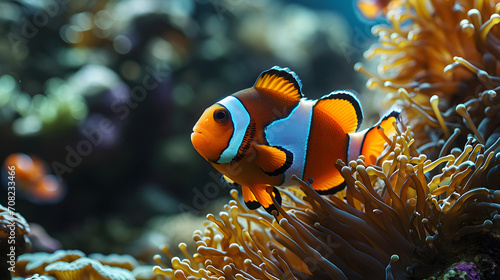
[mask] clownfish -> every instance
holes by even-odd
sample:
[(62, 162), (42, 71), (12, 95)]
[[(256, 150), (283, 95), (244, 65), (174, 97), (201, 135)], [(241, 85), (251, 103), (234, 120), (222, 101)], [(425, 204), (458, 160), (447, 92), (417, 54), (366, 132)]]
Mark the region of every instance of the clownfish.
[(35, 156), (30, 156), (23, 153), (15, 153), (9, 155), (5, 160), (2, 172), (3, 174), (3, 181), (8, 190), (13, 189), (19, 196), (37, 204), (47, 204), (56, 203), (62, 200), (65, 195), (66, 191), (65, 185), (58, 180), (57, 177), (49, 173), (47, 165), (44, 161)]
[[(191, 137), (192, 144), (199, 154), (203, 157), (230, 182), (241, 185), (243, 198), (249, 210), (263, 206), (270, 214), (275, 208), (271, 195), (281, 204), (280, 192), (274, 187), (283, 187), (296, 186), (297, 182), (291, 179), (293, 174), (302, 179), (313, 178), (312, 187), (321, 194), (335, 193), (345, 187), (344, 179), (334, 165), (339, 158), (344, 162), (358, 159), (359, 155), (364, 155), (366, 164), (374, 164), (378, 156), (383, 150), (385, 144), (395, 132), (394, 123), (399, 116), (399, 112), (395, 110), (384, 117), (373, 127), (356, 133), (363, 119), (362, 109), (358, 98), (350, 91), (335, 91), (317, 100), (309, 100), (304, 97), (301, 90), (302, 84), (296, 73), (287, 68), (274, 67), (261, 73), (253, 87), (239, 91), (222, 99), (205, 110), (195, 125)], [(273, 187), (272, 192), (266, 191), (269, 187)]]
[(372, 20), (382, 16), (387, 13), (388, 7), (391, 1), (395, 1), (393, 0), (357, 0), (356, 3), (357, 10), (361, 13), (363, 17)]

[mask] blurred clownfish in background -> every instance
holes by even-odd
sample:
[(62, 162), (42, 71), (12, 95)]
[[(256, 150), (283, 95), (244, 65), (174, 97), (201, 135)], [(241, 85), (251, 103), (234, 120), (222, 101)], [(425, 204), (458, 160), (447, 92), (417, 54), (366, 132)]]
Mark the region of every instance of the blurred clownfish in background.
[[(46, 163), (39, 158), (22, 153), (15, 153), (9, 155), (5, 160), (2, 172), (3, 178), (3, 183), (5, 187), (9, 187), (15, 184), (16, 195), (37, 204), (52, 204), (61, 201), (66, 192), (65, 186), (53, 175), (48, 173), (48, 169)], [(14, 166), (15, 175), (9, 175), (10, 167)], [(13, 184), (8, 182), (15, 182)]]
[(392, 0), (357, 0), (356, 3), (357, 10), (361, 13), (363, 17), (370, 20), (374, 20), (386, 14), (388, 7)]
[(206, 109), (194, 127), (191, 137), (194, 148), (221, 173), (229, 182), (241, 185), (243, 198), (248, 208), (255, 209), (262, 206), (270, 213), (276, 209), (267, 187), (273, 187), (272, 195), (281, 203), (280, 193), (274, 186), (285, 187), (298, 185), (292, 178), (293, 174), (302, 179), (313, 178), (312, 187), (321, 194), (335, 193), (345, 187), (344, 179), (334, 165), (339, 158), (344, 162), (357, 159), (359, 155), (364, 155), (366, 164), (374, 164), (378, 155), (383, 151), (385, 144), (395, 132), (394, 123), (399, 116), (399, 112), (393, 111), (381, 119), (375, 126), (355, 133), (363, 118), (360, 102), (351, 91), (335, 91), (317, 100), (307, 100), (301, 92), (301, 83), (297, 75), (289, 69), (275, 66), (260, 75), (253, 87), (239, 91), (225, 98)]

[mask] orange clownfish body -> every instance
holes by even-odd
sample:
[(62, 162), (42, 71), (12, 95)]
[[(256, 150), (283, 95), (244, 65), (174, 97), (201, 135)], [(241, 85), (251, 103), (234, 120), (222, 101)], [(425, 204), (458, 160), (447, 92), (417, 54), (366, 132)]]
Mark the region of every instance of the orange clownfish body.
[(360, 13), (366, 18), (372, 20), (382, 16), (387, 13), (388, 7), (392, 0), (357, 0), (356, 3), (357, 8)]
[(65, 195), (65, 185), (60, 182), (56, 177), (48, 172), (47, 164), (42, 160), (37, 157), (28, 155), (23, 153), (13, 153), (8, 156), (5, 161), (2, 173), (4, 174), (3, 178), (4, 184), (8, 189), (9, 193), (11, 191), (15, 192), (17, 190), (20, 195), (30, 201), (37, 204), (47, 204), (56, 203), (62, 200)]
[(347, 163), (362, 154), (366, 157), (366, 164), (373, 164), (379, 154), (383, 151), (386, 137), (391, 137), (395, 130), (392, 124), (398, 117), (399, 113), (394, 111), (387, 115), (375, 126), (360, 132), (355, 132), (364, 117), (358, 100), (350, 91), (335, 91), (317, 100), (309, 100), (303, 97), (301, 90), (301, 83), (297, 75), (289, 69), (275, 66), (261, 74), (253, 87), (235, 93), (225, 98), (206, 109), (194, 127), (191, 137), (194, 148), (221, 173), (242, 187), (242, 194), (247, 206), (252, 210), (261, 206), (270, 212), (274, 209), (272, 197), (267, 191), (267, 187), (273, 187), (273, 195), (279, 204), (281, 200), (280, 194), (275, 187), (287, 187), (297, 185), (296, 181), (292, 180), (292, 174), (302, 179), (313, 178), (312, 188), (321, 193), (335, 193), (345, 186), (344, 179), (334, 165), (338, 158)]

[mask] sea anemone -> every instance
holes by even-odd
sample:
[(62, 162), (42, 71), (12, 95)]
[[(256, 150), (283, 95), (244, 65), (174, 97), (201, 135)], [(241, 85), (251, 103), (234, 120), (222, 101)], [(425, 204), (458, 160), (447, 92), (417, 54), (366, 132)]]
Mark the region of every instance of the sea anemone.
[[(396, 103), (403, 106), (413, 129), (418, 146), (452, 136), (454, 128), (459, 127), (464, 133), (456, 141), (458, 147), (467, 141), (466, 133), (473, 133), (483, 145), (488, 146), (487, 137), (494, 134), (494, 140), (500, 135), (498, 116), (500, 109), (498, 104), (497, 89), (500, 84), (500, 78), (497, 73), (500, 69), (498, 49), (500, 45), (500, 28), (496, 25), (500, 22), (497, 1), (432, 0), (405, 0), (399, 7), (388, 12), (386, 18), (389, 24), (377, 25), (372, 30), (375, 35), (379, 37), (379, 42), (365, 52), (365, 58), (370, 59), (380, 57), (376, 74), (370, 72), (359, 63), (354, 67), (370, 78), (367, 83), (369, 88), (381, 88), (387, 95), (386, 101), (391, 104)], [(440, 146), (431, 144), (423, 147), (429, 149), (425, 152), (436, 159)], [(484, 129), (478, 131), (478, 125)]]
[(161, 265), (155, 268), (155, 273), (178, 279), (219, 279), (222, 275), (228, 279), (314, 279), (320, 278), (349, 279), (408, 279), (412, 277), (422, 277), (444, 262), (452, 247), (463, 237), (498, 225), (500, 205), (500, 192), (483, 188), (477, 188), (483, 173), (494, 159), (493, 149), (500, 145), (500, 140), (488, 150), (473, 137), (462, 151), (457, 149), (436, 160), (429, 160), (425, 155), (417, 153), (410, 127), (399, 133), (377, 160), (377, 165), (365, 166), (363, 156), (347, 165), (338, 160), (337, 167), (346, 180), (347, 187), (341, 195), (319, 196), (309, 184), (296, 178), (301, 187), (284, 190), (284, 201), (274, 218), (245, 208), (238, 199), (236, 191), (232, 192), (233, 199), (218, 216), (208, 214), (205, 232), (197, 231), (193, 237), (197, 244), (197, 253), (190, 255), (183, 244), (179, 245), (185, 256), (184, 260), (171, 255), (165, 246), (162, 251), (170, 258), (171, 268), (158, 255), (154, 259)]
[[(391, 10), (386, 15), (389, 25), (378, 25), (373, 28), (373, 33), (379, 37), (379, 43), (372, 46), (365, 54), (365, 58), (370, 59), (376, 56), (380, 56), (381, 60), (378, 66), (378, 75), (367, 72), (361, 65), (357, 66), (358, 70), (370, 77), (368, 87), (380, 86), (386, 90), (396, 92), (401, 88), (429, 97), (435, 94), (445, 99), (452, 104), (458, 100), (464, 100), (464, 95), (471, 95), (485, 87), (499, 82), (490, 75), (495, 76), (500, 66), (497, 61), (500, 54), (497, 49), (500, 38), (496, 24), (500, 21), (500, 17), (496, 11), (496, 1), (482, 1), (408, 0), (397, 9)], [(479, 79), (473, 76), (479, 70), (481, 75)]]

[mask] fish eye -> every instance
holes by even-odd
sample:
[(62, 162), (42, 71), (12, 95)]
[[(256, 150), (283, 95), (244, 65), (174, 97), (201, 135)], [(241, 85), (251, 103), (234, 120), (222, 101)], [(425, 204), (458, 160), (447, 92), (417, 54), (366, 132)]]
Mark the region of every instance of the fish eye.
[(214, 120), (218, 123), (222, 123), (220, 124), (226, 123), (229, 119), (229, 111), (225, 108), (220, 108), (216, 110), (215, 109), (213, 116)]

